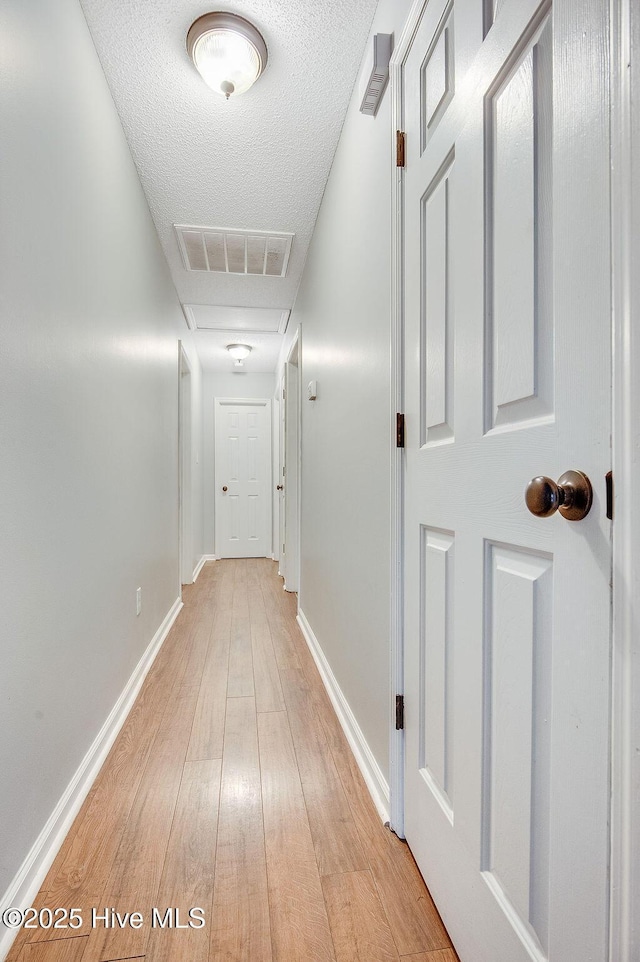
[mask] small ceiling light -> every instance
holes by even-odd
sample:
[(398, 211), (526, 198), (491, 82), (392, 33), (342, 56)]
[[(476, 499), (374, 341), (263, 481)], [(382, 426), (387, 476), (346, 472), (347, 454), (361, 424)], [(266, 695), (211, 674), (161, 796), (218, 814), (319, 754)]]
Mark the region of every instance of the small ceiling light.
[(228, 100), (231, 95), (242, 93), (249, 89), (264, 70), (267, 62), (267, 47), (259, 31), (247, 20), (234, 14), (222, 12), (214, 12), (202, 16), (193, 23), (187, 34), (187, 50), (196, 67), (207, 85)]
[(251, 353), (252, 349), (250, 346), (242, 344), (231, 344), (227, 346), (227, 350), (235, 360), (235, 366), (242, 367), (244, 362), (244, 359)]

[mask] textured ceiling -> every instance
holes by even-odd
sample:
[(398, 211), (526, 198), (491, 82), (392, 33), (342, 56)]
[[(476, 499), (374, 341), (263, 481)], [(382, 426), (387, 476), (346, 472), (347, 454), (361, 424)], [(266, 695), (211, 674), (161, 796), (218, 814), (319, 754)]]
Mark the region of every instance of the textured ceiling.
[[(127, 136), (182, 303), (277, 308), (292, 307), (321, 199), (377, 0), (238, 0), (221, 3), (196, 0), (80, 0)], [(237, 13), (254, 22), (266, 40), (270, 60), (263, 75), (249, 92), (227, 102), (205, 86), (186, 54), (185, 39), (190, 24), (200, 15), (218, 8)], [(173, 228), (174, 223), (296, 233), (286, 278), (193, 273), (184, 269)]]

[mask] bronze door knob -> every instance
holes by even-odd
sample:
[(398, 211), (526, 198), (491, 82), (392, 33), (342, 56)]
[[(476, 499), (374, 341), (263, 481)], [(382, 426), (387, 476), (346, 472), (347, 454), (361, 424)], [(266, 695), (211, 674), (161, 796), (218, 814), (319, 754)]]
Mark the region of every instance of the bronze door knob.
[(283, 486), (282, 484), (278, 484), (276, 487), (276, 489), (280, 491), (283, 490)]
[(225, 484), (222, 488), (223, 493), (224, 492), (227, 492), (228, 488)]
[(561, 476), (557, 483), (544, 475), (532, 479), (527, 486), (525, 493), (525, 500), (528, 510), (537, 517), (549, 517), (557, 511), (567, 520), (574, 521), (582, 520), (589, 513), (593, 498), (592, 486), (587, 476), (579, 471), (568, 471)]

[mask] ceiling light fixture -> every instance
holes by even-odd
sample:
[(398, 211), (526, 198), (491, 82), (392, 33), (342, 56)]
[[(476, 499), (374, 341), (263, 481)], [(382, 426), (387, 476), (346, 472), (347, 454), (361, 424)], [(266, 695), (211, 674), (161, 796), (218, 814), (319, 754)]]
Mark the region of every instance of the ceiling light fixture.
[(226, 349), (235, 360), (235, 366), (242, 367), (244, 363), (244, 359), (251, 353), (252, 349), (250, 346), (243, 344), (229, 344)]
[(196, 67), (207, 85), (228, 100), (231, 95), (245, 92), (253, 85), (267, 65), (267, 47), (259, 31), (247, 20), (237, 15), (223, 12), (213, 12), (202, 16), (193, 23), (187, 34), (187, 50)]

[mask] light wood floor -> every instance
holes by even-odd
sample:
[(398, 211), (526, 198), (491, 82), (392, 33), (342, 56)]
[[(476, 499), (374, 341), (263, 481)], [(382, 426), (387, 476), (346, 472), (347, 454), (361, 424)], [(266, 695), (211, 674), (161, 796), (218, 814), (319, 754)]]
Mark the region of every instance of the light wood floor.
[[(21, 930), (7, 962), (109, 962), (130, 958), (153, 962), (313, 962), (458, 962), (407, 846), (382, 826), (295, 620), (295, 597), (284, 592), (273, 561), (254, 559), (206, 564), (196, 584), (184, 590), (185, 605), (149, 674), (134, 707), (38, 895), (35, 907), (81, 909), (83, 928)], [(202, 928), (165, 929), (150, 926), (152, 908), (178, 907), (183, 925), (193, 906), (203, 908), (207, 924)], [(92, 908), (142, 913), (146, 923), (140, 928), (89, 928)]]

